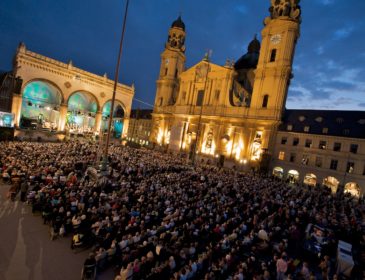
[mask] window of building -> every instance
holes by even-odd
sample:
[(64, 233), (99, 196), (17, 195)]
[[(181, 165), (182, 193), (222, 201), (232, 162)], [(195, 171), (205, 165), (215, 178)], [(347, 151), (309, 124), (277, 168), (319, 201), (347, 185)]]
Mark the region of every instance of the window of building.
[(185, 100), (186, 98), (186, 92), (185, 90), (182, 94), (182, 100)]
[(337, 142), (335, 142), (334, 145), (333, 150), (336, 151), (340, 151), (341, 149), (341, 143)]
[(311, 148), (312, 144), (312, 140), (310, 139), (306, 139), (305, 146), (305, 147), (310, 148)]
[(365, 175), (365, 166), (364, 164), (363, 175)]
[(344, 123), (344, 119), (340, 117), (338, 117), (337, 119), (336, 117), (336, 122), (339, 124), (343, 124)]
[(349, 136), (350, 130), (348, 129), (344, 129), (343, 131), (343, 135), (347, 136), (348, 134)]
[(262, 104), (262, 108), (267, 108), (268, 105), (269, 95), (265, 94), (267, 95), (264, 95)]
[(337, 170), (338, 160), (333, 160), (332, 158), (330, 165), (330, 169), (335, 170)]
[(165, 77), (168, 73), (168, 68), (165, 68), (165, 75), (164, 73)]
[(315, 164), (316, 167), (322, 167), (322, 157), (316, 157)]
[(315, 121), (319, 123), (321, 123), (323, 121), (323, 117), (319, 116), (315, 118)]
[(216, 90), (215, 93), (215, 99), (218, 100), (219, 100), (220, 92), (220, 90)]
[(296, 156), (296, 154), (295, 153), (291, 153), (290, 156), (289, 162), (290, 161), (291, 162), (295, 162)]
[(270, 58), (270, 62), (275, 62), (276, 58), (277, 50), (276, 49), (272, 49), (271, 51)]
[(158, 100), (158, 106), (162, 106), (163, 100), (163, 99), (161, 96)]
[(205, 90), (199, 90), (198, 93), (196, 104), (196, 106), (201, 106), (203, 105), (204, 91)]
[(299, 116), (298, 120), (299, 118), (299, 121), (303, 122), (306, 118), (304, 117), (306, 116)]
[(297, 146), (299, 143), (299, 138), (295, 137), (294, 139), (293, 137), (293, 146)]
[(347, 163), (346, 172), (349, 173), (353, 173), (354, 169), (354, 162), (349, 162)]
[(356, 144), (351, 144), (350, 147), (350, 152), (356, 154), (358, 150), (358, 145)]
[(319, 143), (319, 149), (326, 149), (326, 143), (327, 145), (326, 141), (321, 140)]
[(287, 143), (287, 137), (282, 137), (281, 140), (281, 144), (284, 145)]
[(309, 155), (303, 154), (302, 160), (302, 164), (307, 165), (308, 165), (309, 161)]
[(326, 127), (325, 126), (322, 130), (323, 135), (324, 134), (328, 134), (328, 128)]
[(304, 132), (309, 132), (310, 131), (310, 127), (309, 126), (305, 126), (304, 128)]
[(279, 154), (278, 159), (280, 160), (284, 160), (285, 156), (285, 152), (284, 151), (280, 151)]
[(175, 78), (179, 77), (178, 76), (178, 69), (176, 69), (175, 72)]
[(290, 131), (293, 129), (293, 126), (290, 124), (287, 125), (287, 130)]

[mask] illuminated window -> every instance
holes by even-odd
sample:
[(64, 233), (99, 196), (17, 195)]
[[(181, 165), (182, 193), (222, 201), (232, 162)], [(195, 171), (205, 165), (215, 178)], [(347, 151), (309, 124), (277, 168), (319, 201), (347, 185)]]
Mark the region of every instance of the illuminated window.
[(278, 159), (280, 160), (284, 160), (285, 156), (285, 152), (284, 151), (280, 151), (279, 154)]
[(290, 124), (287, 125), (287, 130), (290, 131), (293, 129), (293, 126)]
[(307, 165), (308, 165), (309, 161), (309, 155), (303, 154), (302, 160), (302, 164)]
[(319, 149), (326, 149), (326, 141), (321, 140), (319, 143)]
[(325, 126), (322, 130), (323, 135), (324, 134), (328, 134), (328, 128), (326, 127)]
[(353, 173), (354, 169), (354, 162), (349, 162), (347, 163), (346, 172), (349, 173)]
[(304, 128), (304, 132), (309, 132), (310, 128), (309, 126), (305, 126)]

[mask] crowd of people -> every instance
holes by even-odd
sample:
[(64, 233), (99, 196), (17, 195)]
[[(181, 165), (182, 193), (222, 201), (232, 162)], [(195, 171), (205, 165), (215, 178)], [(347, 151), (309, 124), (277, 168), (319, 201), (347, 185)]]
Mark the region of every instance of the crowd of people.
[(212, 279), (339, 279), (343, 275), (336, 269), (338, 240), (351, 243), (354, 262), (351, 279), (363, 279), (365, 263), (365, 201), (340, 192), (333, 194), (325, 187), (293, 187), (280, 180), (259, 174), (241, 173), (208, 165), (190, 166), (183, 158), (145, 149), (133, 149), (122, 146), (112, 146), (109, 151), (109, 165), (106, 174), (101, 175), (93, 167), (100, 157), (98, 144), (76, 142), (54, 143), (3, 142), (0, 146), (0, 166), (4, 181), (12, 183), (11, 192), (20, 192), (20, 199), (29, 202), (35, 211), (41, 211), (44, 223), (50, 224), (52, 236), (72, 236), (71, 248), (75, 249), (87, 245), (92, 252), (85, 264), (96, 263), (99, 271), (109, 266), (118, 267), (117, 280), (146, 279), (174, 279), (179, 280)]

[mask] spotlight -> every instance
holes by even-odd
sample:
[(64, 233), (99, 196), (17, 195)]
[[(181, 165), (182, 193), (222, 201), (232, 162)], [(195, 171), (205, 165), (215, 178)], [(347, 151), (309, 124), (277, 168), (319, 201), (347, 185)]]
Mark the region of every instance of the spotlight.
[(51, 108), (47, 106), (47, 107), (44, 108), (48, 111), (52, 109)]

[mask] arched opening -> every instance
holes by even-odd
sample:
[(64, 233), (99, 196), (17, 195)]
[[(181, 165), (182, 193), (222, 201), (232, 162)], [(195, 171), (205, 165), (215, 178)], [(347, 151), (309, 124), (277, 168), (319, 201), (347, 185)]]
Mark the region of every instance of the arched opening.
[(360, 187), (357, 183), (353, 182), (350, 182), (346, 184), (344, 189), (344, 193), (349, 193), (353, 196), (358, 198), (359, 196), (360, 198)]
[[(111, 128), (112, 133), (114, 138), (121, 138), (123, 130), (124, 114), (124, 108), (123, 104), (119, 101), (116, 100), (114, 105), (113, 122)], [(102, 112), (102, 130), (105, 134), (106, 131), (107, 133), (109, 120), (111, 109), (111, 101), (109, 101), (104, 104)]]
[(288, 182), (293, 184), (298, 183), (299, 179), (299, 172), (296, 170), (290, 170), (288, 173), (287, 178)]
[(310, 174), (306, 174), (304, 178), (303, 183), (309, 186), (316, 186), (317, 180), (317, 176), (315, 174), (309, 173)]
[(62, 95), (58, 88), (50, 83), (45, 81), (38, 80), (28, 83), (24, 88), (22, 96), (22, 104), (20, 122), (20, 127), (25, 128), (40, 129), (57, 130), (60, 114), (59, 110), (62, 99)]
[(281, 179), (283, 178), (284, 172), (283, 168), (279, 167), (275, 167), (273, 170), (273, 176)]
[(95, 97), (91, 94), (86, 92), (75, 92), (69, 97), (68, 102), (68, 109), (66, 121), (66, 128), (70, 133), (81, 134), (89, 134), (93, 132), (95, 124), (95, 116), (97, 112), (98, 108), (97, 101)]
[(323, 181), (323, 185), (331, 189), (332, 193), (336, 193), (339, 185), (339, 180), (337, 178), (330, 176), (326, 177)]

